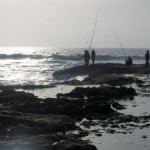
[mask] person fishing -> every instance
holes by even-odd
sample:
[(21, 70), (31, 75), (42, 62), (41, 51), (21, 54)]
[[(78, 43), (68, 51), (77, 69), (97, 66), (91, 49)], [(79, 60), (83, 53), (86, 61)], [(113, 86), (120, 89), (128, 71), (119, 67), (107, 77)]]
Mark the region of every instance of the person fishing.
[(126, 60), (126, 64), (127, 66), (131, 66), (133, 62), (132, 58), (129, 56)]
[[(93, 31), (91, 36), (91, 40), (89, 44), (86, 39), (86, 42), (89, 48), (89, 52), (87, 49), (84, 54), (85, 65), (89, 65), (90, 56), (90, 52), (92, 57), (92, 62), (94, 65), (95, 61), (95, 57), (96, 53), (95, 53), (94, 49), (92, 49), (92, 48), (92, 45), (95, 33), (96, 25), (98, 21), (99, 13), (98, 13), (96, 17), (96, 19), (94, 25)], [(91, 52), (91, 50), (91, 49), (93, 50)]]
[(146, 60), (145, 66), (148, 67), (149, 67), (149, 60), (150, 56), (149, 55), (149, 51), (147, 49), (145, 56), (145, 62)]
[(123, 53), (124, 59), (125, 57), (125, 62), (126, 66), (131, 66), (133, 63), (133, 61), (131, 57), (129, 56), (127, 57), (126, 55), (123, 47), (120, 39), (116, 31), (112, 28), (111, 28), (115, 35), (119, 43)]
[(93, 66), (95, 64), (95, 60), (96, 52), (95, 53), (94, 49), (93, 48), (91, 54), (92, 62)]
[(89, 51), (87, 50), (85, 50), (84, 53), (84, 57), (85, 65), (89, 65), (90, 55)]

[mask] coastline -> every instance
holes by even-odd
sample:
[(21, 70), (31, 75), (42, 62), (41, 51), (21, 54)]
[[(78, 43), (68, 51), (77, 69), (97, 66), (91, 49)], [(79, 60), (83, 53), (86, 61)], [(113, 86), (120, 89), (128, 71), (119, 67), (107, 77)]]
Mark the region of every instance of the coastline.
[(68, 75), (72, 76), (92, 74), (137, 74), (135, 73), (143, 74), (148, 73), (150, 72), (150, 68), (145, 67), (145, 65), (143, 64), (133, 64), (133, 65), (129, 67), (124, 64), (114, 63), (98, 63), (100, 64), (96, 64), (87, 66), (88, 65), (77, 66), (70, 68), (62, 70), (56, 71), (54, 72), (53, 76), (57, 78), (57, 76)]
[[(66, 148), (70, 147), (70, 149), (77, 147), (81, 150), (100, 150), (102, 147), (104, 150), (120, 148), (122, 149), (126, 143), (133, 150), (137, 149), (139, 148), (133, 144), (137, 144), (139, 140), (141, 140), (143, 149), (146, 150), (144, 139), (149, 139), (150, 134), (147, 129), (150, 125), (150, 112), (147, 110), (150, 104), (149, 99), (149, 74), (145, 73), (145, 68), (140, 68), (140, 72), (136, 72), (136, 74), (130, 74), (126, 75), (120, 70), (117, 74), (111, 70), (111, 73), (99, 74), (99, 70), (95, 73), (90, 75), (81, 81), (70, 81), (43, 88), (20, 89), (17, 87), (15, 92), (12, 87), (5, 87), (0, 94), (0, 101), (1, 105), (0, 118), (2, 120), (2, 131), (0, 143), (0, 147), (9, 149), (16, 148), (32, 149), (39, 150), (58, 149), (69, 150)], [(118, 147), (115, 146), (115, 142), (120, 138), (120, 145), (118, 142)], [(133, 143), (132, 138), (137, 137), (139, 137)], [(109, 139), (111, 142), (107, 143)], [(119, 65), (123, 70), (124, 68)], [(139, 66), (135, 66), (137, 69)]]

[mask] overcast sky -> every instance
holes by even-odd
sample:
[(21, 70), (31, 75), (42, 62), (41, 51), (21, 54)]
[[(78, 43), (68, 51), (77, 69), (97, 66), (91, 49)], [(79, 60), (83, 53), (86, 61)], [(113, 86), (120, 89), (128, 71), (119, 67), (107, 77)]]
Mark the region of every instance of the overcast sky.
[(143, 47), (147, 48), (150, 47), (150, 0), (0, 0), (0, 46), (14, 46), (55, 47), (87, 47), (87, 43), (85, 42), (85, 38), (90, 41), (93, 28), (96, 16), (100, 12), (95, 32), (93, 43), (93, 47), (119, 47), (119, 42), (118, 42), (114, 33), (111, 28), (113, 28), (117, 33), (122, 43), (123, 47)]

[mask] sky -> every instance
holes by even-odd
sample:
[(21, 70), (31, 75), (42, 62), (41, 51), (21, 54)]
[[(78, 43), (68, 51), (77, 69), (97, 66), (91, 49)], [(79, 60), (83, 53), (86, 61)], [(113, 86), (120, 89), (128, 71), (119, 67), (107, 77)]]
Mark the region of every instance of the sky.
[(0, 47), (50, 47), (71, 48), (88, 47), (92, 36), (92, 33), (97, 14), (99, 14), (98, 21), (96, 25), (95, 32), (93, 40), (92, 47), (102, 48), (106, 47), (120, 47), (119, 43), (113, 30), (116, 32), (124, 48), (150, 48), (150, 0), (0, 0)]

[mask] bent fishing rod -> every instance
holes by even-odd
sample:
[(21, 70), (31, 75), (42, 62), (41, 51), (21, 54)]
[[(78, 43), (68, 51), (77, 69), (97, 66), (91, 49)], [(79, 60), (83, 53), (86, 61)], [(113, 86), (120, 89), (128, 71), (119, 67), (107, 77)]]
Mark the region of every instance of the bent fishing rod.
[(126, 55), (123, 47), (120, 39), (116, 31), (111, 27), (111, 28), (115, 35), (119, 43), (123, 53), (124, 57), (125, 57), (125, 62), (127, 60), (127, 56)]
[(89, 47), (89, 51), (91, 51), (91, 49), (94, 37), (95, 33), (95, 31), (98, 20), (100, 13), (98, 13), (96, 17), (96, 20), (95, 21), (93, 30), (90, 43), (89, 45), (88, 43)]
[(90, 47), (89, 43), (85, 36), (84, 35), (84, 40), (87, 45), (88, 49)]

